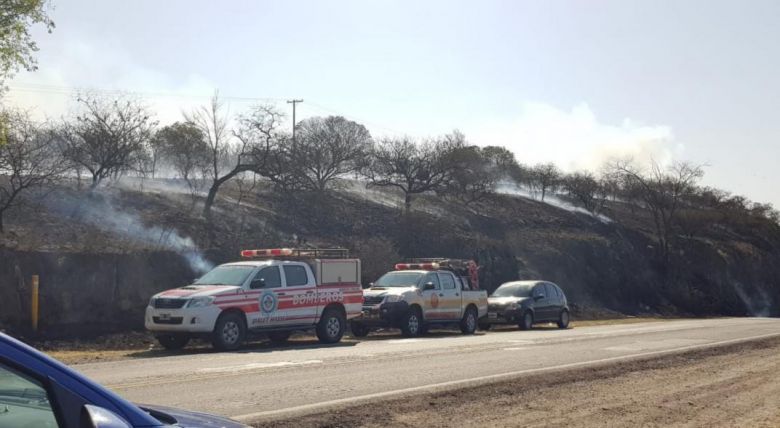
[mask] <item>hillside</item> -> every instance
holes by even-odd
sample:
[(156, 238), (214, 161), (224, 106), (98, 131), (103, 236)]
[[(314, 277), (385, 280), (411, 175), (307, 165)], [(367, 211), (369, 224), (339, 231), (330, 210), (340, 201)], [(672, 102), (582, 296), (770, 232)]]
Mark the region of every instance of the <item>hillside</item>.
[(0, 323), (12, 327), (26, 324), (30, 274), (41, 274), (42, 326), (53, 331), (69, 326), (93, 325), (95, 330), (140, 327), (145, 303), (154, 292), (185, 284), (213, 264), (235, 259), (240, 249), (305, 244), (348, 247), (364, 260), (363, 283), (371, 282), (403, 256), (477, 257), (483, 269), (483, 283), (489, 290), (509, 279), (545, 278), (561, 285), (581, 317), (608, 310), (628, 314), (654, 313), (678, 315), (778, 315), (780, 298), (780, 229), (767, 221), (749, 224), (709, 219), (676, 238), (671, 269), (662, 269), (655, 260), (652, 220), (646, 211), (611, 201), (600, 219), (571, 208), (556, 196), (544, 202), (513, 194), (494, 194), (469, 206), (428, 194), (415, 199), (412, 212), (402, 216), (402, 197), (389, 191), (367, 190), (361, 182), (345, 182), (340, 189), (320, 194), (279, 194), (260, 182), (253, 191), (240, 192), (236, 183), (229, 183), (219, 195), (211, 222), (201, 218), (202, 195), (191, 198), (186, 189), (173, 180), (123, 180), (90, 192), (77, 190), (74, 182), (45, 189), (8, 214), (6, 232), (0, 240)]

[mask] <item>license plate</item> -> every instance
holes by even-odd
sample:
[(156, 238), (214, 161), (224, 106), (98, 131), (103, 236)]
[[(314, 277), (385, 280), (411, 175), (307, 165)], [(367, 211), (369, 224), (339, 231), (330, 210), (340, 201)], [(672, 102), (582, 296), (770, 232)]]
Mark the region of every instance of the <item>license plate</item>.
[(171, 315), (167, 313), (162, 313), (158, 315), (158, 316), (160, 320), (169, 320), (171, 317)]
[(489, 313), (488, 315), (489, 319), (496, 319), (498, 318), (498, 314), (496, 313)]

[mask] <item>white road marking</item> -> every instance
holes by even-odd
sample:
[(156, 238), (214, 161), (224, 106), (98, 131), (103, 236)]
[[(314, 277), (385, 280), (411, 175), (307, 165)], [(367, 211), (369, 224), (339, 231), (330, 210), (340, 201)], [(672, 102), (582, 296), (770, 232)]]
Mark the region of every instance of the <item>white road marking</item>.
[(517, 351), (527, 349), (523, 347), (509, 347), (507, 348), (503, 348), (504, 351)]
[(324, 410), (330, 407), (344, 405), (354, 405), (375, 400), (403, 397), (410, 394), (432, 392), (447, 389), (486, 384), (531, 374), (617, 362), (636, 359), (673, 354), (686, 351), (726, 345), (779, 336), (780, 332), (756, 336), (684, 346), (672, 349), (653, 351), (560, 365), (556, 366), (522, 370), (467, 379), (451, 381), (370, 394), (290, 407), (281, 409), (232, 416), (230, 418), (246, 423), (285, 415), (289, 416), (310, 413)]
[(242, 365), (221, 367), (203, 368), (197, 370), (197, 372), (204, 373), (240, 372), (240, 371), (261, 369), (268, 368), (275, 368), (291, 366), (309, 365), (316, 364), (321, 364), (323, 360), (306, 360), (308, 361), (292, 362), (262, 363), (251, 363)]

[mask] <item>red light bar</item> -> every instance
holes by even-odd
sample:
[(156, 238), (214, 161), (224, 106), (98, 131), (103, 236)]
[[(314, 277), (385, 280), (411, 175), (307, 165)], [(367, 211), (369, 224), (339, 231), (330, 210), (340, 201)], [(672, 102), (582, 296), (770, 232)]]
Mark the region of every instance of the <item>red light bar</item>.
[(241, 257), (254, 257), (281, 256), (285, 256), (292, 255), (293, 252), (292, 249), (286, 248), (279, 249), (269, 249), (247, 250), (241, 250)]
[(399, 263), (395, 265), (395, 270), (407, 270), (412, 269), (433, 270), (438, 270), (440, 266), (438, 263), (425, 263), (417, 264)]

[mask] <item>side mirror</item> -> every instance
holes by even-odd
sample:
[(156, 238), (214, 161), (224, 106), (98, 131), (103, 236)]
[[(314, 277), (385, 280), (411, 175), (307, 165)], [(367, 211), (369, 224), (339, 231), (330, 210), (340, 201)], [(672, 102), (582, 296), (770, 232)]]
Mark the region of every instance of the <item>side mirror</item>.
[(82, 413), (81, 417), (82, 421), (81, 427), (100, 428), (132, 428), (132, 426), (123, 419), (111, 411), (94, 405), (86, 404), (82, 409)]
[(266, 286), (265, 278), (258, 278), (260, 279), (255, 279), (251, 282), (250, 287), (250, 288), (254, 289), (258, 288), (262, 288)]
[(196, 283), (196, 282), (201, 278), (197, 277), (192, 280), (192, 284)]
[(541, 294), (534, 295), (534, 300), (540, 300), (544, 298), (545, 296)]
[(428, 282), (424, 284), (423, 290), (431, 290), (435, 289), (435, 284), (432, 282)]

